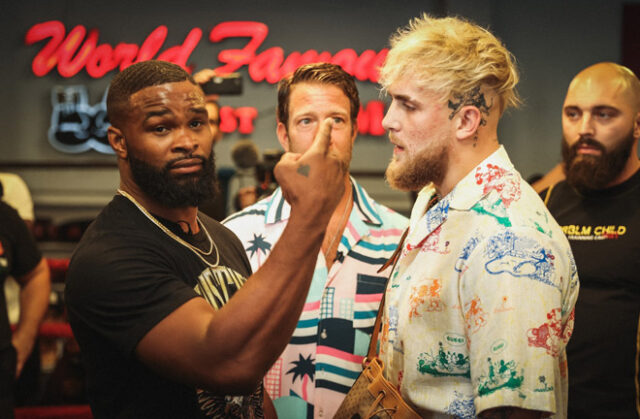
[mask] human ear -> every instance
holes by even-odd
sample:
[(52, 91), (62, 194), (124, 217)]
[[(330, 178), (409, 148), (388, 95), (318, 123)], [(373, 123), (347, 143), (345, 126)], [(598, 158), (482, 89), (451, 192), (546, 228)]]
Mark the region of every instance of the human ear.
[(468, 105), (462, 107), (456, 114), (455, 128), (456, 132), (456, 140), (465, 140), (474, 137), (478, 129), (483, 122), (483, 117), (479, 109), (476, 106)]
[(357, 121), (353, 121), (352, 124), (352, 136), (351, 141), (353, 145), (358, 133), (358, 126)]
[(636, 140), (640, 138), (640, 110), (636, 115), (634, 122), (633, 133), (633, 135)]
[(125, 138), (121, 130), (112, 125), (108, 127), (107, 134), (108, 140), (110, 145), (114, 151), (117, 156), (122, 159), (127, 159), (127, 147), (126, 143)]
[(290, 151), (289, 143), (289, 139), (287, 129), (285, 124), (281, 122), (278, 122), (277, 127), (277, 136), (280, 143), (283, 148), (286, 152)]

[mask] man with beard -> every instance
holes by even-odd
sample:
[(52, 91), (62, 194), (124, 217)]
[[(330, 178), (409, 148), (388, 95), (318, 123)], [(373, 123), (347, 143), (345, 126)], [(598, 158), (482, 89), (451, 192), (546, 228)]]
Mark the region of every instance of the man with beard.
[(111, 125), (107, 137), (118, 158), (120, 185), (118, 193), (87, 230), (72, 257), (66, 281), (65, 295), (71, 325), (78, 341), (86, 371), (90, 402), (95, 418), (129, 418), (262, 417), (262, 377), (287, 344), (303, 305), (326, 226), (343, 190), (344, 167), (329, 144), (334, 121), (324, 120), (311, 148), (303, 154), (287, 153), (275, 170), (286, 197), (292, 207), (291, 220), (269, 261), (253, 275), (240, 241), (227, 229), (198, 211), (197, 205), (212, 194), (213, 174), (212, 133), (208, 125), (203, 91), (180, 66), (160, 61), (148, 61), (132, 65), (116, 76), (110, 86), (106, 105)]
[(638, 349), (640, 330), (640, 163), (637, 152), (640, 135), (640, 82), (631, 70), (614, 63), (599, 63), (582, 70), (569, 85), (563, 108), (562, 120), (563, 134), (562, 150), (566, 179), (543, 193), (549, 208), (570, 241), (581, 281), (581, 291), (576, 307), (577, 323), (567, 350), (571, 375), (569, 391), (569, 417), (574, 418), (635, 418), (640, 416)]
[[(406, 218), (373, 200), (356, 180), (345, 172), (342, 181), (346, 189), (332, 215), (317, 260), (312, 285), (297, 327), (289, 344), (265, 378), (265, 385), (281, 418), (332, 417), (361, 370), (389, 270), (380, 272), (380, 268), (393, 253), (407, 223)], [(302, 66), (278, 83), (277, 134), (282, 147), (287, 151), (304, 152), (310, 147), (322, 120), (329, 117), (335, 121), (331, 140), (344, 164), (349, 166), (357, 130), (357, 116), (360, 108), (358, 91), (353, 77), (336, 64), (315, 63)], [(255, 270), (271, 257), (273, 245), (282, 240), (282, 231), (290, 221), (290, 207), (284, 200), (281, 189), (277, 188), (273, 194), (223, 221), (242, 241), (252, 266)]]
[(403, 396), (423, 417), (496, 418), (565, 418), (567, 402), (566, 344), (573, 328), (573, 310), (579, 287), (569, 243), (535, 191), (520, 177), (497, 138), (497, 125), (505, 109), (518, 103), (515, 88), (518, 78), (511, 54), (491, 33), (469, 22), (453, 17), (438, 19), (423, 15), (391, 37), (391, 48), (381, 71), (381, 83), (392, 100), (383, 122), (395, 151), (386, 173), (390, 185), (401, 190), (420, 191), (411, 215), (409, 231), (387, 288), (380, 347), (386, 378), (399, 388)]

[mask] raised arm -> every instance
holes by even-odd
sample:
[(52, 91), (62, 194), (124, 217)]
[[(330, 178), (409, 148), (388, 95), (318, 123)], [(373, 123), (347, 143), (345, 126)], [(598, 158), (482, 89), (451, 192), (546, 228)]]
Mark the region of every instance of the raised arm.
[(215, 311), (201, 298), (192, 299), (180, 307), (150, 330), (135, 349), (141, 360), (155, 370), (191, 384), (222, 394), (239, 394), (252, 392), (286, 345), (294, 329), (305, 301), (326, 226), (333, 211), (343, 193), (345, 168), (334, 155), (331, 145), (332, 120), (328, 119), (321, 124), (312, 146), (302, 155), (286, 153), (276, 167), (275, 173), (285, 197), (292, 207), (288, 225), (265, 263), (230, 300), (221, 310)]

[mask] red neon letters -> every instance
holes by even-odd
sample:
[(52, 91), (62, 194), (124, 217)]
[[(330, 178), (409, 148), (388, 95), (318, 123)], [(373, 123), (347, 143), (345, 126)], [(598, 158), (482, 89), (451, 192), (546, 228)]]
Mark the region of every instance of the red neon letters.
[[(67, 33), (64, 25), (59, 21), (47, 21), (33, 26), (26, 32), (25, 43), (30, 45), (49, 39), (33, 60), (32, 65), (33, 74), (42, 77), (57, 67), (58, 73), (64, 77), (73, 77), (84, 68), (91, 77), (98, 78), (117, 68), (121, 70), (133, 63), (155, 58), (176, 63), (189, 71), (187, 63), (190, 56), (202, 37), (202, 31), (198, 28), (192, 28), (181, 45), (171, 47), (159, 53), (167, 37), (168, 29), (163, 25), (159, 26), (149, 34), (140, 46), (129, 43), (119, 43), (114, 47), (105, 43), (98, 45), (99, 30), (91, 29), (88, 33), (84, 25), (77, 25)], [(249, 42), (241, 49), (223, 49), (218, 55), (218, 59), (223, 65), (215, 69), (222, 73), (234, 72), (247, 65), (250, 78), (255, 82), (277, 83), (282, 77), (302, 64), (313, 62), (332, 62), (340, 65), (357, 79), (363, 81), (378, 82), (378, 68), (386, 57), (388, 50), (365, 50), (359, 56), (354, 49), (343, 49), (334, 54), (312, 50), (301, 52), (294, 51), (285, 57), (283, 47), (272, 47), (258, 53), (258, 49), (268, 36), (268, 26), (259, 22), (233, 21), (219, 23), (210, 31), (209, 40), (215, 44), (229, 38), (250, 38)]]
[[(134, 63), (151, 59), (157, 55), (167, 36), (168, 30), (166, 26), (159, 26), (148, 36), (140, 47), (134, 44), (120, 43), (113, 47), (107, 44), (97, 45), (98, 39), (98, 30), (92, 29), (84, 40), (87, 31), (84, 26), (78, 25), (65, 36), (65, 27), (60, 21), (49, 21), (32, 26), (27, 32), (25, 39), (26, 44), (30, 45), (49, 38), (49, 40), (32, 61), (32, 70), (35, 75), (41, 77), (49, 73), (56, 66), (60, 75), (64, 77), (73, 77), (84, 68), (91, 77), (100, 78), (117, 67), (121, 70)], [(173, 62), (187, 69), (187, 60), (202, 37), (202, 32), (199, 28), (195, 28), (190, 31), (182, 45), (169, 48), (157, 56), (157, 59)]]
[[(251, 134), (254, 130), (254, 121), (258, 115), (258, 110), (254, 107), (241, 107), (235, 108), (228, 106), (222, 106), (220, 109), (220, 130), (226, 134), (231, 133), (237, 130), (240, 134)], [(370, 101), (363, 107), (361, 106), (357, 119), (359, 133), (363, 135), (382, 136), (386, 133), (382, 125), (382, 121), (384, 114), (384, 104), (380, 101)]]
[(340, 65), (357, 79), (363, 81), (378, 82), (378, 68), (383, 62), (386, 57), (388, 50), (384, 49), (377, 53), (372, 50), (365, 50), (360, 56), (352, 49), (343, 49), (332, 56), (329, 52), (318, 53), (314, 50), (309, 50), (303, 53), (299, 52), (293, 52), (285, 58), (284, 51), (281, 47), (271, 47), (260, 53), (256, 53), (258, 48), (266, 38), (269, 29), (265, 24), (258, 22), (236, 22), (223, 22), (215, 26), (209, 36), (210, 41), (217, 43), (226, 38), (239, 37), (247, 37), (251, 38), (243, 49), (231, 49), (221, 51), (218, 55), (218, 60), (225, 64), (215, 70), (225, 73), (234, 72), (246, 65), (251, 79), (255, 82), (267, 81), (272, 84), (276, 83), (284, 76), (303, 64), (315, 62), (331, 62)]
[[(67, 33), (64, 23), (53, 20), (33, 25), (26, 33), (25, 44), (32, 45), (42, 41), (47, 41), (32, 61), (32, 72), (41, 78), (56, 68), (61, 77), (71, 78), (84, 69), (92, 78), (99, 78), (116, 69), (122, 70), (134, 63), (156, 58), (178, 64), (191, 73), (188, 63), (189, 58), (202, 37), (202, 30), (198, 28), (191, 29), (182, 44), (170, 47), (160, 52), (168, 34), (168, 28), (162, 25), (153, 30), (140, 45), (122, 42), (112, 46), (106, 43), (98, 44), (99, 32), (96, 28), (88, 31), (83, 25), (77, 25)], [(263, 23), (247, 21), (231, 21), (217, 24), (210, 32), (209, 39), (214, 44), (230, 38), (250, 38), (242, 49), (222, 49), (217, 58), (223, 64), (215, 69), (222, 74), (236, 71), (246, 66), (250, 78), (255, 82), (277, 83), (281, 78), (303, 64), (315, 62), (331, 62), (340, 65), (358, 80), (377, 83), (379, 75), (378, 71), (389, 50), (385, 48), (378, 52), (368, 49), (359, 54), (353, 49), (343, 49), (334, 54), (312, 50), (301, 52), (295, 51), (286, 56), (282, 47), (270, 47), (261, 52), (257, 51), (268, 35), (268, 26)], [(253, 133), (257, 110), (253, 107), (221, 107), (221, 130), (226, 133), (237, 131), (243, 134)], [(358, 124), (360, 134), (379, 136), (385, 134), (381, 123), (384, 113), (384, 104), (379, 101), (370, 101), (359, 111)]]

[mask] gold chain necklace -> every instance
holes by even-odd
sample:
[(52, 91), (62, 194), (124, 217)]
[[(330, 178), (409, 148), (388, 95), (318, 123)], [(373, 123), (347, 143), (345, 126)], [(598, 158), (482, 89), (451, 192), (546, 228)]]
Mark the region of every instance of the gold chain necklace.
[[(219, 252), (217, 246), (207, 230), (196, 215), (196, 219), (198, 224), (205, 234), (210, 243), (210, 248), (206, 252), (187, 242), (175, 234), (160, 222), (130, 195), (126, 192), (118, 188), (117, 192), (121, 195), (129, 200), (154, 224), (170, 237), (176, 241), (189, 249), (193, 252), (207, 265), (211, 267), (216, 267), (219, 263)], [(216, 262), (213, 264), (205, 259), (203, 256), (211, 255), (214, 249), (216, 254)]]

